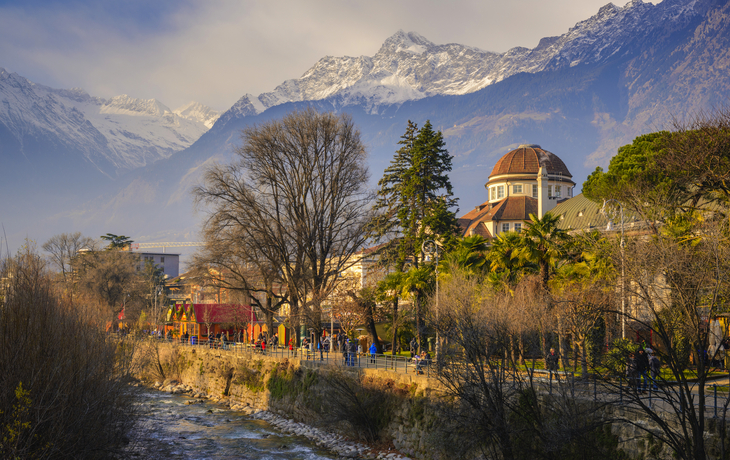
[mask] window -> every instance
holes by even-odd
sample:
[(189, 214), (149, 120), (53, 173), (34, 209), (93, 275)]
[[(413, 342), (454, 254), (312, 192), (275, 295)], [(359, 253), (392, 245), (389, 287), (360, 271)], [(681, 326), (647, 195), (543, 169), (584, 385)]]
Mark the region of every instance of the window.
[(498, 186), (497, 187), (497, 199), (501, 199), (504, 198), (505, 193), (504, 186), (502, 185)]
[(532, 194), (533, 198), (538, 198), (538, 186), (537, 184), (533, 184), (532, 187)]
[(513, 194), (521, 194), (523, 193), (523, 189), (522, 184), (516, 184), (514, 185), (513, 186)]
[(161, 263), (164, 263), (165, 261), (165, 257), (161, 257)]
[(521, 230), (521, 223), (515, 223), (514, 226), (514, 231), (519, 233)]
[(502, 232), (509, 232), (510, 230), (510, 224), (508, 223), (503, 223), (502, 226)]
[(572, 190), (569, 186), (567, 189), (567, 193), (568, 197), (572, 197)]
[(561, 197), (561, 186), (555, 186), (555, 196), (557, 197)]
[(492, 200), (496, 199), (496, 187), (491, 187), (490, 190), (490, 199)]
[(552, 185), (548, 185), (548, 197), (553, 197), (553, 187)]

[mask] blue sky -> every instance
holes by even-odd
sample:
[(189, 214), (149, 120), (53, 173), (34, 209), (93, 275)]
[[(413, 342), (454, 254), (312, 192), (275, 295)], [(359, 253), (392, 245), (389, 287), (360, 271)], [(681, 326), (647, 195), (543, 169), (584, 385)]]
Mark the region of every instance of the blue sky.
[(107, 97), (123, 94), (143, 98), (156, 98), (173, 109), (194, 100), (224, 111), (245, 93), (257, 94), (272, 90), (284, 80), (299, 77), (322, 56), (373, 56), (385, 39), (398, 30), (415, 31), (435, 43), (459, 43), (498, 52), (517, 46), (534, 47), (542, 37), (562, 34), (577, 22), (596, 13), (607, 0), (456, 0), (448, 1), (420, 0), (265, 0), (165, 1), (34, 0), (14, 1), (0, 0), (0, 66), (38, 83), (57, 88), (81, 87), (94, 96)]

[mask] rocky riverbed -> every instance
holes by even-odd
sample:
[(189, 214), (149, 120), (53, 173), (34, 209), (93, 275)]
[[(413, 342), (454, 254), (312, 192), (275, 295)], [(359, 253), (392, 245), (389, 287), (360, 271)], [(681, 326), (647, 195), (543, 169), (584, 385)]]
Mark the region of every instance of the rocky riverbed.
[[(281, 445), (293, 444), (297, 445), (297, 452), (288, 452), (289, 456), (280, 457), (274, 456), (255, 457), (249, 454), (241, 458), (341, 458), (389, 460), (407, 460), (408, 458), (396, 452), (376, 449), (361, 443), (354, 442), (336, 433), (314, 427), (285, 418), (271, 412), (257, 410), (248, 406), (233, 404), (226, 398), (209, 395), (190, 386), (173, 381), (155, 382), (153, 389), (160, 391), (165, 395), (178, 396), (180, 406), (194, 406), (188, 409), (197, 415), (201, 412), (218, 415), (210, 421), (220, 420), (221, 425), (231, 424), (231, 417), (247, 420), (252, 423), (263, 422), (285, 436), (306, 438), (307, 442), (299, 445), (302, 441), (289, 441), (283, 440)], [(272, 434), (262, 433), (263, 439), (271, 438)], [(307, 451), (308, 443), (313, 443), (314, 449)], [(194, 457), (172, 457), (176, 458), (196, 458)], [(232, 458), (227, 456), (223, 456), (219, 458)], [(211, 406), (206, 411), (205, 406)], [(219, 454), (225, 455), (225, 451)], [(235, 451), (229, 454), (235, 455)]]

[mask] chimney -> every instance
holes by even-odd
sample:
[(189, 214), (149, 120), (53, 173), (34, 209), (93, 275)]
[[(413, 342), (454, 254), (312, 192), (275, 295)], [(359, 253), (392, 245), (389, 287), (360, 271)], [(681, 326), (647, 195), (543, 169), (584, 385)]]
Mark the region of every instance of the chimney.
[(538, 172), (537, 180), (538, 186), (538, 218), (542, 219), (545, 214), (550, 208), (548, 196), (548, 175), (545, 167), (540, 166)]

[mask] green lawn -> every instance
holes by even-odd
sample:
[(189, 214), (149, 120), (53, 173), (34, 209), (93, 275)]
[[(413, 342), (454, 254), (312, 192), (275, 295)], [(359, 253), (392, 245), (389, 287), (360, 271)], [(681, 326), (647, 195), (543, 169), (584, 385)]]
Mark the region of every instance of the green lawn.
[[(410, 358), (411, 356), (409, 351), (402, 351), (398, 353), (397, 352), (396, 356), (407, 357), (405, 358)], [(383, 354), (386, 355), (391, 355), (393, 354), (389, 351), (387, 351)]]

